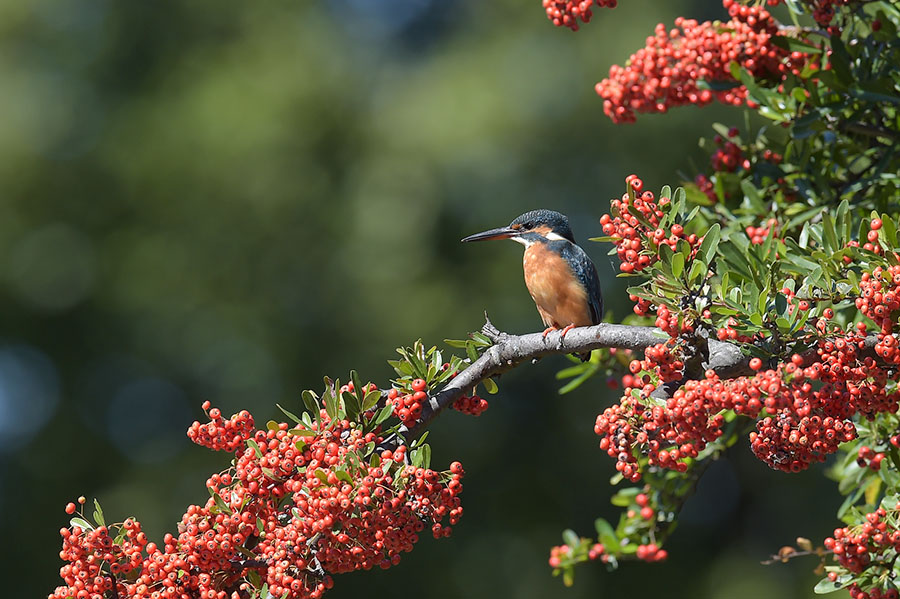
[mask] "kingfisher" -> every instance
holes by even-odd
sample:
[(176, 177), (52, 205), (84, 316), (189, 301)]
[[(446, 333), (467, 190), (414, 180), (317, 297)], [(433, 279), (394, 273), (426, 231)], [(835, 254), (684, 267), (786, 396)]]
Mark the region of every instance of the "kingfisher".
[[(601, 289), (595, 266), (583, 249), (576, 244), (567, 217), (556, 211), (540, 209), (527, 212), (514, 219), (509, 226), (487, 230), (464, 238), (461, 242), (468, 242), (498, 239), (510, 239), (525, 246), (523, 261), (525, 283), (546, 328), (543, 333), (545, 338), (551, 331), (560, 330), (560, 342), (568, 331), (575, 327), (599, 324), (602, 318), (603, 304)], [(589, 352), (578, 355), (584, 362), (591, 356)]]

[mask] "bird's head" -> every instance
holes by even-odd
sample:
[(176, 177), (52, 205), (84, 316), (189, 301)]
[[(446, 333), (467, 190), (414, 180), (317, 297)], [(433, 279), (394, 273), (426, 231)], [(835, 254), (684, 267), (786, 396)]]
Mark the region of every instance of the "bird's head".
[(527, 246), (542, 239), (551, 241), (558, 240), (567, 240), (574, 243), (574, 238), (567, 217), (559, 212), (543, 209), (538, 209), (523, 214), (513, 220), (509, 226), (492, 229), (471, 235), (461, 240), (463, 242), (481, 241), (496, 239), (511, 239)]

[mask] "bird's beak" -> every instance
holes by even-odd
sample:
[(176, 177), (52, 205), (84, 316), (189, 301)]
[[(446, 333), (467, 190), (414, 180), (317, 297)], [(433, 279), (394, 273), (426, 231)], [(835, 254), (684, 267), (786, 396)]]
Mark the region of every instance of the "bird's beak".
[(514, 237), (519, 235), (523, 231), (507, 226), (488, 230), (468, 236), (461, 240), (461, 242), (469, 242), (499, 239), (505, 239)]

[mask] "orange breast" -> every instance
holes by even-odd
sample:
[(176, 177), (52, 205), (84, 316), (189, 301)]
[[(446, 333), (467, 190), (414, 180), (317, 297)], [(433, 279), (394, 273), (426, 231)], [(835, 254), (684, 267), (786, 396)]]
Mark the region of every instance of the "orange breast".
[(566, 262), (557, 254), (549, 250), (541, 243), (535, 243), (527, 248), (524, 255), (523, 263), (526, 286), (535, 303), (545, 325), (560, 328), (570, 325), (587, 326), (592, 324), (587, 298), (587, 294)]

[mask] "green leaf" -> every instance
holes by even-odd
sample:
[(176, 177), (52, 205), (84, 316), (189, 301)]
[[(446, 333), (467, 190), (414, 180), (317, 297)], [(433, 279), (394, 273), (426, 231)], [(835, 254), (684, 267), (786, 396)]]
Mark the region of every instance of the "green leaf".
[(598, 540), (612, 553), (616, 553), (616, 550), (619, 545), (618, 537), (615, 530), (607, 520), (603, 518), (599, 518), (595, 520), (595, 528), (598, 534)]
[(430, 467), (431, 457), (431, 450), (430, 445), (424, 444), (419, 447), (417, 451), (421, 456), (421, 467), (426, 468), (426, 469)]
[(233, 512), (230, 507), (226, 504), (224, 500), (219, 493), (212, 492), (212, 497), (216, 506), (218, 507), (220, 511), (226, 514), (232, 514)]
[(898, 240), (897, 237), (897, 230), (894, 221), (888, 214), (885, 213), (880, 216), (883, 223), (881, 231), (880, 230), (879, 240), (885, 249), (892, 250), (897, 247)]
[(832, 69), (836, 76), (837, 82), (842, 83), (844, 88), (853, 81), (850, 68), (850, 57), (844, 44), (839, 36), (832, 36), (830, 43), (832, 51), (830, 57), (830, 62)]
[[(850, 576), (840, 577), (835, 581), (833, 582), (826, 577), (818, 582), (813, 589), (815, 594), (828, 594), (840, 590), (846, 586), (849, 582)], [(846, 578), (849, 580), (842, 582), (841, 578)]]
[(80, 517), (74, 517), (70, 519), (70, 526), (77, 526), (81, 528), (85, 531), (90, 531), (96, 528), (87, 521)]
[(766, 210), (761, 196), (759, 191), (752, 183), (749, 179), (741, 179), (740, 186), (745, 198), (749, 203), (752, 209), (757, 213), (764, 213)]
[(881, 479), (877, 478), (873, 478), (866, 487), (864, 493), (867, 505), (875, 505), (881, 489)]
[(632, 205), (630, 203), (627, 207), (628, 213), (636, 219), (638, 220), (638, 222), (649, 229), (653, 229), (654, 228), (653, 224), (648, 221), (646, 216), (640, 211)]
[(93, 501), (95, 509), (93, 517), (98, 526), (105, 526), (105, 522), (103, 512), (101, 507), (96, 497)]
[(380, 466), (382, 461), (380, 456), (376, 451), (370, 455), (369, 464), (370, 468), (376, 468)]
[[(250, 569), (248, 572), (248, 577), (253, 588), (259, 589), (262, 582), (260, 574), (256, 570)], [(247, 557), (252, 558), (256, 558), (255, 554), (251, 554)], [(257, 593), (256, 597), (260, 596)], [(243, 548), (242, 546), (239, 548)], [(262, 532), (262, 530), (259, 531)]]
[(707, 273), (708, 269), (707, 265), (703, 261), (695, 259), (692, 264), (690, 272), (688, 278), (689, 284), (693, 284), (696, 281), (702, 279), (705, 274)]
[(822, 225), (826, 251), (833, 253), (841, 249), (840, 244), (838, 241), (834, 221), (831, 215), (828, 211), (823, 211), (822, 216)]
[(350, 370), (350, 379), (352, 383), (354, 388), (354, 392), (361, 406), (361, 404), (366, 390), (360, 380), (358, 374), (356, 370)]
[(792, 52), (797, 51), (807, 54), (817, 54), (822, 52), (821, 48), (811, 43), (797, 38), (780, 35), (776, 35), (769, 40), (775, 45)]
[(372, 422), (376, 426), (384, 422), (392, 415), (393, 411), (393, 407), (391, 404), (387, 404), (378, 412)]
[[(488, 337), (482, 333), (478, 332), (474, 332), (470, 334), (472, 338), (479, 346), (488, 347), (493, 345), (493, 341)], [(615, 248), (612, 249), (615, 251)]]
[(782, 316), (787, 314), (788, 302), (786, 296), (781, 293), (778, 293), (775, 298), (775, 309), (777, 314)]
[(681, 187), (677, 187), (674, 191), (672, 198), (675, 214), (683, 214), (684, 208), (686, 201), (686, 191)]
[(664, 244), (659, 247), (658, 254), (661, 262), (666, 265), (670, 267), (672, 263), (673, 259), (673, 250), (668, 245)]
[(721, 227), (718, 223), (714, 223), (709, 229), (704, 237), (697, 255), (706, 265), (711, 264), (711, 261), (717, 250), (719, 243), (721, 231)]
[(684, 270), (685, 260), (684, 255), (679, 252), (679, 253), (673, 255), (671, 268), (673, 277), (677, 279), (680, 278)]
[(636, 487), (631, 487), (618, 491), (611, 499), (611, 504), (620, 507), (627, 507), (632, 504), (636, 495), (640, 492), (640, 489)]
[(322, 483), (327, 484), (328, 484), (328, 477), (326, 473), (321, 468), (317, 468), (314, 473), (314, 474)]
[(339, 409), (339, 401), (333, 390), (329, 388), (324, 395), (324, 400), (326, 412), (330, 420), (334, 421), (338, 417)]
[(735, 81), (727, 81), (707, 80), (699, 79), (696, 86), (700, 89), (708, 89), (714, 91), (726, 91), (740, 86), (741, 84)]
[(307, 411), (315, 417), (318, 423), (319, 419), (320, 406), (318, 402), (318, 396), (313, 392), (309, 390), (304, 390), (301, 394), (302, 400)]
[(350, 420), (356, 420), (361, 412), (361, 405), (355, 394), (356, 393), (346, 392), (341, 393), (341, 398), (345, 407), (347, 418)]
[[(719, 244), (718, 250), (725, 260), (726, 263), (731, 267), (732, 275), (736, 274), (741, 276), (745, 280), (752, 281), (754, 278), (747, 261), (746, 254), (743, 253), (731, 242)], [(737, 289), (737, 287), (732, 287), (732, 289)], [(732, 236), (733, 239), (738, 237)]]
[(563, 530), (562, 536), (564, 543), (569, 546), (570, 550), (576, 549), (580, 544), (580, 539), (574, 531), (570, 529)]
[(276, 403), (276, 407), (283, 413), (291, 420), (296, 424), (300, 424), (301, 420), (297, 416)]
[(376, 406), (381, 397), (381, 392), (378, 390), (374, 390), (367, 392), (363, 400), (362, 408), (363, 412), (369, 411)]
[(498, 391), (498, 385), (494, 382), (492, 378), (486, 378), (481, 383), (483, 387), (484, 387), (488, 394), (496, 394)]
[(588, 367), (579, 375), (574, 378), (558, 390), (558, 394), (562, 395), (566, 394), (576, 389), (593, 376), (597, 370), (595, 366), (594, 368), (590, 363), (583, 364)]
[(414, 373), (414, 369), (412, 365), (408, 361), (404, 360), (388, 360), (388, 364), (393, 368), (398, 375), (403, 376), (412, 376)]
[(318, 433), (314, 431), (303, 428), (297, 427), (287, 431), (290, 435), (301, 437), (315, 437)]
[(246, 442), (247, 445), (253, 449), (255, 453), (257, 458), (262, 458), (263, 455), (258, 444), (252, 439), (248, 439)]

